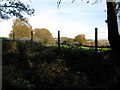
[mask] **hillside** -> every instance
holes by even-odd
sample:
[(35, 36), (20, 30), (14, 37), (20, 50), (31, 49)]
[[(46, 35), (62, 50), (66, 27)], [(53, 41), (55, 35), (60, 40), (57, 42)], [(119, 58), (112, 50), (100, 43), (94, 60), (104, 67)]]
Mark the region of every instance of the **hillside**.
[(3, 88), (14, 88), (28, 88), (26, 89), (35, 88), (110, 88), (114, 88), (119, 87), (119, 79), (120, 77), (118, 69), (119, 69), (119, 65), (120, 55), (119, 56), (115, 54), (111, 51), (107, 51), (95, 52), (92, 50), (85, 50), (81, 48), (73, 48), (71, 47), (67, 48), (63, 47), (59, 48), (55, 46), (44, 46), (39, 43), (32, 42), (32, 43), (28, 41), (9, 41), (3, 40), (2, 47), (3, 45), (3, 56), (2, 54), (3, 60), (3, 69), (2, 67), (3, 75)]

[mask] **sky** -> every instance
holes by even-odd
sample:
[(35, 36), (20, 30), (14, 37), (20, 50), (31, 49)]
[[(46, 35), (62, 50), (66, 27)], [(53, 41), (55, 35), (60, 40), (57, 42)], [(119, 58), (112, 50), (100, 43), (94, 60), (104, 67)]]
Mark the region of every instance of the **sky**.
[[(104, 1), (95, 4), (91, 4), (94, 2), (87, 3), (87, 0), (84, 0), (82, 3), (81, 0), (76, 0), (76, 2), (72, 3), (70, 2), (73, 0), (62, 0), (61, 5), (60, 3), (59, 8), (58, 10), (57, 4), (57, 0), (31, 0), (31, 2), (27, 2), (30, 0), (23, 0), (24, 3), (26, 3), (30, 4), (31, 7), (35, 9), (35, 11), (34, 15), (31, 16), (27, 16), (29, 20), (29, 22), (32, 26), (33, 29), (38, 28), (44, 28), (48, 29), (51, 33), (53, 37), (57, 37), (57, 33), (59, 29), (62, 38), (63, 37), (73, 38), (76, 36), (80, 34), (85, 34), (86, 38), (89, 39), (94, 39), (94, 34), (96, 26), (98, 29), (98, 39), (107, 39), (108, 35), (107, 34), (107, 23), (105, 23), (106, 18), (107, 20), (106, 9), (106, 5)], [(10, 32), (12, 29), (13, 19), (15, 18), (12, 18), (12, 19), (0, 22), (0, 37), (8, 37)]]

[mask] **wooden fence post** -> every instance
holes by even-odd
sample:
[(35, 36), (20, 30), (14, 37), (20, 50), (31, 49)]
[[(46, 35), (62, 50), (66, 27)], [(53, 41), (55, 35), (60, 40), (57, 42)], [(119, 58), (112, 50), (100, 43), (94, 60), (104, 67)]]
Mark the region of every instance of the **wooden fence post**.
[(98, 33), (98, 28), (95, 28), (95, 50), (97, 53), (98, 43), (98, 34), (97, 31)]
[(15, 32), (13, 32), (13, 40), (15, 40)]
[(33, 31), (31, 31), (31, 42), (33, 42)]
[(60, 31), (58, 31), (58, 46), (60, 49)]

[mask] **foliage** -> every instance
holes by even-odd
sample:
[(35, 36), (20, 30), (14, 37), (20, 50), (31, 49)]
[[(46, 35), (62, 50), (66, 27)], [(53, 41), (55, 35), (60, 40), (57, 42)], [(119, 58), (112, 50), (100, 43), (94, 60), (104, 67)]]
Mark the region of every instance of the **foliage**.
[(30, 84), (29, 81), (25, 80), (21, 78), (17, 78), (17, 79), (12, 81), (12, 86), (16, 88), (30, 88)]
[(12, 30), (9, 36), (12, 38), (13, 38), (13, 33), (15, 36), (14, 38), (17, 39), (30, 39), (31, 35), (32, 28), (30, 24), (29, 25), (28, 21), (21, 19), (17, 19), (19, 18), (15, 19), (13, 23)]
[(53, 37), (49, 31), (49, 30), (43, 28), (41, 29), (36, 29), (34, 30), (35, 34), (34, 35), (34, 39), (35, 41), (42, 42), (44, 44), (50, 44), (54, 43), (54, 41)]
[(61, 39), (60, 40), (62, 45), (73, 45), (75, 43), (74, 40), (75, 39), (65, 37), (61, 37)]
[(7, 85), (8, 86), (7, 88), (13, 87), (14, 88), (29, 88), (27, 89), (36, 88), (112, 88), (119, 87), (119, 81), (120, 83), (119, 76), (119, 69), (120, 69), (119, 65), (120, 55), (117, 55), (111, 51), (108, 51), (96, 52), (93, 50), (85, 50), (79, 47), (68, 46), (59, 48), (54, 45), (55, 46), (43, 46), (39, 43), (33, 42), (26, 41), (28, 42), (22, 41), (9, 41), (3, 40), (3, 71), (3, 87), (4, 89)]
[(75, 42), (77, 42), (82, 45), (82, 43), (86, 41), (85, 35), (83, 34), (79, 34), (81, 35), (77, 35), (74, 39)]
[[(17, 18), (17, 20), (16, 18), (13, 22), (12, 30), (9, 35), (9, 37), (13, 38), (13, 39), (28, 40), (29, 40), (33, 37), (33, 39), (34, 41), (39, 42), (40, 42), (46, 45), (55, 43), (53, 37), (49, 31), (49, 30), (42, 28), (43, 29), (38, 29), (32, 30), (32, 27), (27, 20)], [(33, 36), (31, 35), (31, 32), (33, 32)]]
[(68, 40), (68, 38), (66, 37), (60, 37), (60, 42), (63, 43), (63, 42)]
[(34, 13), (34, 9), (31, 9), (29, 5), (21, 2), (20, 0), (1, 0), (0, 3), (0, 19), (8, 19), (12, 16), (16, 16), (17, 17), (26, 19), (23, 15), (23, 13), (25, 13), (29, 15), (32, 15)]
[(79, 35), (78, 35), (73, 39), (74, 38), (61, 37), (60, 36), (60, 41), (62, 45), (72, 45), (76, 44), (80, 45), (84, 43), (85, 45), (86, 41), (85, 35), (81, 34)]

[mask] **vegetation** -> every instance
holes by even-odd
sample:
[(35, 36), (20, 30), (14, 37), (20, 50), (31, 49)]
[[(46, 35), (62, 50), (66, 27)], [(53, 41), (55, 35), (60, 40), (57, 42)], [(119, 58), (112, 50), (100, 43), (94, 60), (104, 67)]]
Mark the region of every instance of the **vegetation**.
[(8, 19), (12, 17), (13, 16), (17, 16), (15, 17), (26, 19), (26, 17), (24, 17), (25, 12), (27, 15), (32, 15), (34, 13), (34, 9), (32, 9), (29, 5), (24, 3), (19, 0), (0, 0), (0, 19)]
[[(116, 0), (111, 1), (113, 2), (108, 2), (108, 0), (106, 0), (107, 10), (107, 18), (108, 32), (108, 39), (111, 47), (114, 52), (119, 53), (120, 53), (120, 46), (119, 48), (120, 44), (120, 43), (118, 43), (120, 40), (120, 36), (118, 31), (117, 16), (116, 12), (117, 13), (116, 7), (117, 5), (116, 3)], [(118, 5), (119, 6), (120, 6), (120, 4)], [(118, 9), (119, 11), (119, 8)]]
[[(4, 37), (2, 44), (2, 54), (3, 62), (2, 60), (3, 82), (3, 89), (14, 88), (23, 88), (27, 89), (44, 88), (108, 88), (106, 89), (113, 88), (119, 88), (120, 78), (120, 49), (118, 41), (120, 41), (120, 38), (118, 34), (118, 30), (116, 14), (116, 3), (114, 2), (106, 2), (107, 6), (107, 11), (108, 17), (106, 22), (108, 23), (108, 37), (112, 50), (106, 50), (99, 48), (98, 52), (94, 51), (94, 47), (90, 47), (75, 45), (74, 41), (75, 41), (81, 44), (90, 44), (86, 42), (83, 41), (87, 41), (86, 40), (84, 35), (80, 36), (80, 35), (75, 37), (75, 39), (65, 38), (64, 39), (60, 48), (59, 49), (57, 45), (51, 46), (49, 45), (53, 42), (53, 38), (50, 32), (46, 29), (35, 29), (34, 39), (39, 41), (40, 39), (40, 42), (23, 41), (11, 40), (6, 40)], [(20, 2), (16, 2), (8, 1), (8, 5), (7, 3), (3, 4), (0, 4), (1, 10), (2, 10), (7, 14), (3, 14), (6, 16), (8, 14), (22, 18), (24, 17), (20, 14), (22, 10), (21, 9), (29, 14), (33, 14), (33, 9), (32, 11), (27, 8), (24, 4)], [(16, 19), (13, 26), (13, 31), (11, 32), (16, 32), (21, 30), (27, 30), (24, 33), (28, 34), (28, 32), (32, 31), (31, 27), (27, 21), (23, 19)], [(21, 34), (20, 38), (26, 37), (30, 37), (30, 33), (29, 35), (23, 35), (21, 31), (17, 36)], [(4, 18), (1, 12), (0, 10), (0, 16), (2, 19)], [(93, 41), (90, 46), (94, 45)], [(57, 0), (60, 2), (57, 4), (60, 4), (61, 0)], [(12, 7), (8, 10), (6, 9), (10, 7)], [(12, 33), (10, 36), (12, 37)], [(22, 8), (24, 7), (25, 9)], [(29, 11), (31, 12), (26, 12)], [(114, 53), (117, 52), (119, 53)]]
[(76, 42), (78, 42), (78, 44), (82, 45), (84, 41), (85, 43), (86, 39), (84, 34), (83, 34), (79, 34), (81, 35), (77, 35), (74, 40)]
[[(55, 42), (52, 35), (49, 30), (48, 30), (44, 28), (40, 29), (36, 28), (37, 29), (33, 30), (31, 25), (29, 24), (28, 20), (25, 20), (23, 19), (18, 18), (14, 20), (13, 23), (12, 30), (9, 35), (9, 37), (17, 40), (19, 39), (24, 40), (28, 40), (32, 39), (32, 36), (34, 41), (43, 43), (45, 45), (51, 44), (55, 43)], [(33, 32), (33, 34), (30, 33)]]
[(38, 42), (41, 42), (46, 45), (46, 44), (50, 44), (54, 43), (54, 40), (52, 34), (49, 32), (50, 31), (44, 28), (40, 29), (35, 29), (34, 32), (35, 32), (34, 36), (34, 40)]
[[(60, 41), (61, 45), (65, 45), (69, 46), (73, 45), (71, 46), (77, 45), (75, 46), (80, 46), (80, 45), (89, 47), (90, 46), (95, 46), (95, 41), (91, 39), (84, 39), (86, 40), (82, 42), (82, 44), (78, 42), (75, 41), (75, 38), (61, 37), (60, 36)], [(110, 47), (109, 41), (107, 40), (99, 40), (98, 42), (98, 46), (109, 47)], [(57, 38), (54, 38), (55, 43), (53, 44), (57, 44)], [(79, 38), (76, 40), (80, 41), (83, 39)], [(75, 37), (77, 37), (76, 35)]]
[[(9, 35), (10, 38), (13, 39), (11, 38), (18, 40), (18, 39), (23, 40), (28, 40), (32, 39), (33, 36), (33, 41), (40, 42), (44, 44), (44, 45), (48, 45), (57, 43), (57, 38), (53, 38), (53, 37), (49, 30), (48, 30), (44, 28), (41, 29), (37, 28), (34, 30), (33, 30), (31, 25), (29, 24), (28, 20), (25, 20), (23, 19), (18, 18), (14, 20), (13, 23), (12, 29)], [(60, 43), (63, 45), (76, 45), (74, 44), (79, 45), (93, 46), (95, 45), (94, 40), (88, 40), (86, 39), (84, 34), (80, 34), (76, 36), (74, 37), (76, 38), (61, 37), (60, 38)], [(98, 44), (98, 46), (109, 46), (109, 42), (105, 40), (100, 40)], [(33, 32), (33, 34), (30, 33)]]
[[(75, 36), (75, 38), (61, 37), (60, 38), (60, 43), (63, 45), (72, 45), (77, 44), (81, 45), (86, 42), (87, 39), (86, 39), (84, 34), (80, 34), (80, 35)], [(56, 42), (57, 44), (57, 41)]]
[(120, 61), (120, 55), (117, 55), (111, 51), (107, 51), (101, 50), (100, 52), (96, 52), (92, 49), (86, 50), (88, 49), (83, 49), (79, 47), (73, 48), (75, 47), (63, 47), (59, 48), (55, 46), (43, 46), (42, 44), (34, 42), (26, 41), (15, 41), (3, 40), (2, 47), (3, 45), (3, 71), (3, 89), (6, 88), (24, 88), (28, 89), (39, 88), (117, 88), (119, 87), (120, 79), (120, 73), (119, 69), (120, 69), (119, 65)]
[[(12, 38), (17, 39), (28, 39), (28, 41), (31, 37), (32, 26), (28, 23), (28, 21), (21, 19), (18, 18), (13, 21), (12, 31), (11, 31), (9, 36)], [(14, 38), (13, 36), (14, 34)]]

